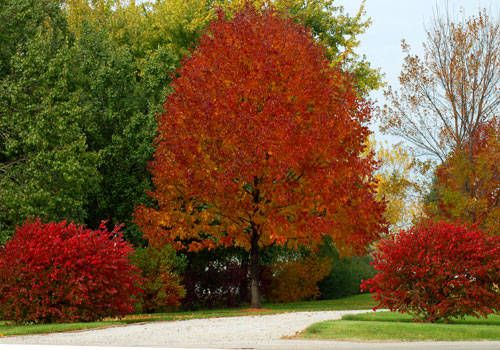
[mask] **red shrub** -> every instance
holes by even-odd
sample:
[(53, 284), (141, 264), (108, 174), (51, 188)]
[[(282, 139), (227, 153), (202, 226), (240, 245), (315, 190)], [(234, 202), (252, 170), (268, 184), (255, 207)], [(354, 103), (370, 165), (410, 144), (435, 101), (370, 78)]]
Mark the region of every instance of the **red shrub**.
[(106, 316), (121, 316), (133, 311), (134, 296), (139, 292), (137, 270), (129, 261), (129, 255), (133, 250), (130, 245), (123, 240), (118, 226), (110, 233), (103, 224), (95, 231), (77, 225), (64, 222), (43, 224), (38, 220), (19, 227), (12, 238), (0, 252), (0, 312), (6, 318), (21, 322), (88, 321), (101, 319)]
[(441, 222), (437, 223), (428, 222), (381, 241), (378, 247), (373, 264), (378, 273), (375, 277), (362, 283), (362, 288), (376, 294), (374, 298), (380, 302), (377, 308), (388, 308), (393, 311), (412, 313), (418, 319), (431, 322), (441, 319), (447, 320), (452, 317), (463, 317), (464, 315), (485, 316), (500, 309), (500, 296), (498, 288), (500, 281), (499, 271), (500, 263), (500, 237), (488, 237), (479, 231), (468, 227)]

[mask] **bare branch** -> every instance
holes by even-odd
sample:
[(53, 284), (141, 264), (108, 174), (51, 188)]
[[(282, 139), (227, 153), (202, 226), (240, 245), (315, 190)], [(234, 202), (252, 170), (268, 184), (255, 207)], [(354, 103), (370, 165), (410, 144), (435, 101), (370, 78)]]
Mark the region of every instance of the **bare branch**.
[(500, 114), (500, 25), (497, 17), (491, 19), (484, 10), (471, 17), (455, 21), (448, 14), (442, 17), (436, 15), (430, 28), (427, 32), (427, 40), (424, 44), (424, 54), (423, 58), (410, 54), (408, 46), (403, 43), (403, 49), (407, 54), (400, 77), (400, 89), (399, 93), (389, 89), (385, 92), (390, 104), (379, 116), (383, 125), (382, 130), (403, 138), (423, 151), (443, 160), (449, 152), (459, 149), (464, 149), (476, 143), (478, 131), (484, 125)]

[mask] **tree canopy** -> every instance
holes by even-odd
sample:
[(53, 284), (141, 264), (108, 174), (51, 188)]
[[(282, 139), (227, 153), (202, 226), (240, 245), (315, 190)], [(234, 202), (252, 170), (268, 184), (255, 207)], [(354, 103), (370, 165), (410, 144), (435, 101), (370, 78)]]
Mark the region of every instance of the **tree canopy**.
[(317, 44), (306, 29), (272, 10), (259, 13), (247, 6), (230, 20), (221, 15), (201, 39), (198, 47), (184, 63), (172, 85), (173, 92), (164, 104), (165, 111), (159, 120), (159, 129), (151, 171), (155, 188), (150, 194), (157, 204), (151, 207), (140, 207), (136, 214), (136, 221), (152, 244), (173, 243), (175, 247), (195, 250), (220, 246), (239, 246), (251, 251), (252, 305), (257, 306), (258, 252), (261, 247), (286, 244), (293, 246), (318, 244), (324, 235), (330, 235), (344, 251), (360, 251), (383, 230), (382, 216), (383, 206), (374, 199), (375, 182), (372, 173), (376, 164), (371, 154), (362, 155), (369, 132), (366, 124), (370, 118), (370, 106), (356, 94), (350, 75), (330, 65), (323, 47)]

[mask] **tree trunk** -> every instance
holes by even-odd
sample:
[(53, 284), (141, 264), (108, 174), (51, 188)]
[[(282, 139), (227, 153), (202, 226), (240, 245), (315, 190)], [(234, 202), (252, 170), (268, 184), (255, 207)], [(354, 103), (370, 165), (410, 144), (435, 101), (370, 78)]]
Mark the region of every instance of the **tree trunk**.
[(258, 243), (259, 239), (259, 233), (257, 228), (253, 224), (252, 227), (251, 245), (250, 254), (250, 262), (249, 266), (250, 278), (251, 307), (252, 308), (261, 308), (260, 291), (259, 285), (260, 275), (259, 249)]

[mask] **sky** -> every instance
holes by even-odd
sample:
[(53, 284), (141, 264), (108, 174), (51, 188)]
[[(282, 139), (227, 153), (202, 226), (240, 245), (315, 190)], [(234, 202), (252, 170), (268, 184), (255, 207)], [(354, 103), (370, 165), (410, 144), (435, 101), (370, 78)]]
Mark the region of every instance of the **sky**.
[[(437, 8), (441, 14), (448, 8), (452, 14), (459, 16), (461, 10), (467, 16), (477, 13), (480, 8), (486, 8), (492, 17), (498, 18), (500, 13), (500, 0), (366, 0), (366, 16), (371, 18), (372, 23), (365, 34), (360, 37), (361, 42), (358, 52), (366, 55), (368, 60), (375, 68), (380, 68), (385, 77), (385, 81), (394, 88), (398, 88), (398, 79), (404, 56), (401, 49), (401, 41), (403, 37), (410, 46), (413, 53), (421, 54), (423, 50), (422, 45), (426, 37), (425, 26), (429, 27), (433, 16)], [(347, 13), (354, 16), (363, 0), (337, 0), (333, 3), (343, 6)], [(382, 91), (372, 93), (372, 98), (380, 104), (384, 103)], [(382, 138), (392, 143), (397, 142), (397, 139), (384, 137), (375, 130), (377, 138)]]
[[(485, 8), (494, 16), (500, 13), (500, 0), (366, 0), (366, 15), (371, 18), (372, 23), (365, 34), (360, 37), (361, 44), (358, 52), (365, 54), (374, 67), (380, 68), (385, 75), (386, 81), (392, 86), (396, 87), (404, 56), (401, 50), (401, 42), (403, 38), (408, 42), (415, 53), (423, 53), (422, 44), (425, 40), (425, 25), (429, 26), (434, 13), (437, 7), (442, 13), (446, 8), (446, 3), (452, 14), (458, 15), (462, 9), (467, 16), (477, 13), (479, 8)], [(336, 0), (335, 4), (342, 5), (347, 12), (354, 16), (363, 0)]]

